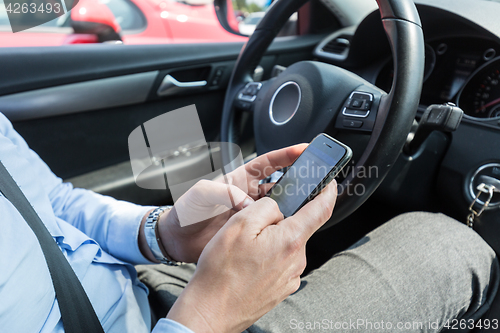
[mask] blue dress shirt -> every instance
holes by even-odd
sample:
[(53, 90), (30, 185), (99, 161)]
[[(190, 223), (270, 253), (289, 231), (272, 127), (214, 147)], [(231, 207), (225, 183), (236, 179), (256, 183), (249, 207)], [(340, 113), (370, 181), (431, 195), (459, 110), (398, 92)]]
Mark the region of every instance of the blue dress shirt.
[[(147, 298), (147, 289), (137, 278), (136, 271), (131, 264), (150, 263), (141, 253), (138, 246), (138, 237), (140, 222), (150, 207), (143, 207), (104, 196), (82, 189), (76, 189), (53, 174), (49, 168), (14, 129), (8, 119), (0, 113), (0, 159), (35, 209), (68, 260), (86, 291), (105, 332), (150, 332), (150, 311)], [(64, 332), (60, 312), (47, 266), (36, 236), (13, 205), (0, 194), (0, 328), (6, 332)], [(166, 319), (161, 319), (152, 332), (186, 333), (193, 332), (179, 323)]]

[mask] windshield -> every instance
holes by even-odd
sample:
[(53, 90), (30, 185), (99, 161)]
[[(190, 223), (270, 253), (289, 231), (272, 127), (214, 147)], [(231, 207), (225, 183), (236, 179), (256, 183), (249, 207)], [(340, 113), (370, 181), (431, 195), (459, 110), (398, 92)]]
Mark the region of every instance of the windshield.
[(249, 17), (243, 21), (247, 24), (254, 25), (255, 25), (259, 22), (262, 17), (254, 16), (253, 17)]
[(370, 13), (377, 9), (378, 7), (376, 0), (351, 0), (347, 1), (343, 0), (319, 0), (336, 15), (343, 26), (349, 26), (358, 24)]

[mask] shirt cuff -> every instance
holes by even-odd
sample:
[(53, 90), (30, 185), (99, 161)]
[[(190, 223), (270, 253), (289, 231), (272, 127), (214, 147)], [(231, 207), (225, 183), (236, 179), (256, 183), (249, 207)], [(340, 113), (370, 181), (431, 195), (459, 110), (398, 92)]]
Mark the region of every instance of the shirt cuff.
[(133, 204), (124, 202), (120, 202), (119, 207), (115, 207), (110, 223), (110, 230), (113, 230), (113, 235), (108, 240), (108, 247), (113, 250), (112, 255), (131, 264), (152, 264), (152, 262), (145, 257), (140, 250), (138, 240), (139, 234), (139, 230), (142, 220), (148, 211), (157, 208), (152, 206), (140, 206)]
[(169, 319), (163, 318), (158, 321), (152, 332), (153, 333), (194, 333), (193, 331), (181, 324), (175, 321)]

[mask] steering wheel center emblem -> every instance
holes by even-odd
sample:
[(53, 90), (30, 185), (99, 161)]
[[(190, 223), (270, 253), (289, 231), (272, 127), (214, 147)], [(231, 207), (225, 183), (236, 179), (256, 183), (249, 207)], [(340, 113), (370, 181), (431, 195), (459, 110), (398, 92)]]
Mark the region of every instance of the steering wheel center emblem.
[(275, 125), (280, 126), (285, 124), (289, 122), (293, 117), (297, 111), (299, 107), (301, 100), (301, 88), (296, 82), (292, 81), (287, 82), (282, 84), (276, 91), (272, 97), (270, 104), (269, 111), (269, 115), (271, 120)]

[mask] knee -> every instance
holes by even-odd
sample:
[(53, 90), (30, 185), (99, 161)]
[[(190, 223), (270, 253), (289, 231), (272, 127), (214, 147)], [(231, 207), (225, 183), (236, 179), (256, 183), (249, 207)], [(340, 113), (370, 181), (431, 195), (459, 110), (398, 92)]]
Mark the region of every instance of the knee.
[(443, 254), (449, 252), (451, 248), (461, 256), (470, 256), (473, 252), (483, 256), (486, 260), (491, 261), (497, 257), (494, 252), (488, 244), (473, 230), (462, 223), (452, 218), (440, 213), (416, 212), (401, 214), (388, 222), (381, 228), (389, 232), (397, 235), (415, 246), (423, 246), (422, 250), (425, 251), (425, 247), (440, 248)]
[[(443, 298), (449, 303), (462, 304), (461, 309), (456, 312), (457, 316), (467, 315), (476, 311), (484, 304), (490, 302), (496, 294), (499, 282), (499, 267), (496, 255), (489, 245), (473, 230), (469, 228), (462, 223), (442, 214), (415, 212), (397, 216), (368, 235), (365, 244), (358, 244), (359, 249), (353, 249), (372, 263), (395, 276), (403, 275), (416, 286), (421, 286), (415, 293), (422, 289), (430, 290), (429, 295), (444, 295), (443, 290), (447, 291)], [(402, 289), (409, 288), (408, 283), (404, 283)], [(430, 297), (427, 301), (432, 302)]]
[(407, 237), (416, 240), (422, 240), (433, 243), (436, 246), (451, 247), (464, 251), (473, 249), (478, 252), (485, 254), (489, 257), (495, 257), (494, 251), (491, 248), (476, 232), (462, 223), (452, 218), (440, 213), (418, 212), (412, 212), (400, 215), (394, 218), (387, 223), (387, 228), (392, 228), (397, 230)]
[(382, 227), (400, 239), (399, 246), (414, 253), (421, 253), (421, 258), (425, 258), (429, 265), (445, 274), (447, 272), (454, 276), (458, 274), (465, 274), (474, 280), (481, 281), (487, 284), (498, 284), (498, 263), (496, 254), (490, 246), (473, 230), (462, 223), (443, 214), (422, 212), (405, 213), (396, 217)]

